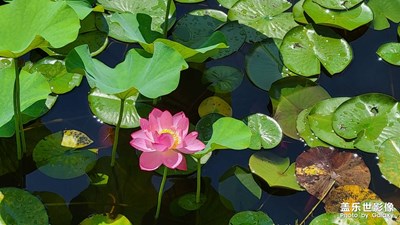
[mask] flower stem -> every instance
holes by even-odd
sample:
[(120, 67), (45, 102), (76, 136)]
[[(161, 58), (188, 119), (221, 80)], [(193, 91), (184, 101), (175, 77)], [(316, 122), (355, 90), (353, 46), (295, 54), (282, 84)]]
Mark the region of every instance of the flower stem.
[(115, 164), (116, 155), (118, 143), (119, 136), (119, 132), (123, 116), (124, 108), (125, 99), (121, 99), (120, 107), (119, 116), (115, 131), (114, 138), (113, 146), (112, 151), (111, 162), (111, 166), (112, 168)]
[(199, 158), (197, 161), (197, 179), (196, 196), (196, 203), (200, 203), (201, 186), (201, 163)]
[(17, 152), (18, 161), (22, 159), (22, 153), (27, 151), (26, 150), (25, 138), (24, 134), (23, 125), (21, 114), (20, 101), (20, 70), (18, 64), (18, 59), (16, 59), (14, 63), (15, 65), (15, 79), (13, 96), (14, 100), (13, 102), (14, 106), (15, 129), (16, 136)]
[(160, 185), (159, 193), (158, 194), (157, 207), (155, 217), (156, 221), (159, 217), (161, 206), (162, 199), (164, 187), (165, 186), (168, 170), (168, 169), (165, 165), (163, 173), (162, 181)]
[(168, 21), (169, 13), (172, 2), (172, 0), (167, 0), (166, 12), (164, 20), (164, 24), (163, 31), (164, 38), (167, 38), (168, 36), (168, 25), (169, 27)]

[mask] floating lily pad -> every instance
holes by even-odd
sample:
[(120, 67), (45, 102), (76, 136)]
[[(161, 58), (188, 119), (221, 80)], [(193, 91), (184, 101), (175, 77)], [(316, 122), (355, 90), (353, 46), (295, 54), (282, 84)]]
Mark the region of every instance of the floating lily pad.
[(303, 188), (299, 186), (294, 175), (295, 173), (295, 163), (290, 164), (289, 158), (282, 158), (276, 155), (271, 152), (260, 151), (252, 155), (249, 160), (249, 166), (252, 172), (260, 177), (267, 182), (270, 187), (275, 187), (291, 189), (296, 190), (303, 190)]
[(293, 16), (295, 20), (296, 21), (303, 24), (307, 24), (308, 22), (304, 12), (303, 5), (305, 0), (299, 0), (293, 7), (292, 12), (293, 10)]
[(242, 28), (244, 27), (236, 22), (229, 22), (222, 26), (219, 30), (219, 31), (223, 33), (226, 38), (227, 44), (229, 46), (228, 48), (220, 49), (217, 55), (212, 56), (213, 59), (217, 59), (222, 58), (238, 51), (245, 41), (246, 39), (246, 31)]
[(388, 139), (380, 146), (380, 150), (377, 152), (379, 159), (378, 165), (382, 173), (384, 178), (396, 186), (400, 188), (400, 178), (398, 175), (398, 171), (400, 171), (400, 138), (398, 137), (394, 137), (389, 139)]
[(61, 131), (50, 135), (41, 140), (35, 147), (33, 151), (33, 159), (36, 163), (39, 170), (45, 174), (51, 177), (59, 179), (68, 179), (78, 177), (85, 174), (88, 171), (92, 169), (97, 159), (97, 150), (79, 150), (75, 148), (67, 147), (62, 146), (61, 144), (63, 137), (63, 132)]
[(327, 192), (333, 183), (333, 187), (351, 184), (356, 184), (362, 187), (368, 187), (371, 179), (370, 171), (361, 158), (357, 154), (348, 152), (339, 152), (338, 150), (322, 147), (316, 147), (308, 150), (299, 155), (296, 160), (296, 174), (297, 180), (301, 186), (305, 188), (309, 193), (320, 199), (322, 199), (324, 193)]
[[(344, 185), (336, 188), (332, 190), (325, 200), (325, 212), (341, 212), (342, 203), (349, 203), (349, 208), (351, 212), (357, 211), (357, 209), (353, 209), (354, 203), (356, 204), (360, 203), (365, 200), (380, 200), (380, 198), (372, 191), (366, 187), (362, 187), (358, 185)], [(359, 204), (359, 205), (361, 209), (361, 205)]]
[(316, 3), (325, 8), (337, 10), (348, 10), (362, 2), (364, 1), (362, 0), (346, 0), (348, 1), (340, 0), (312, 0)]
[(66, 65), (69, 71), (75, 71), (86, 74), (89, 83), (92, 88), (96, 87), (106, 94), (114, 94), (126, 91), (134, 87), (143, 95), (150, 98), (155, 98), (169, 93), (176, 89), (179, 82), (180, 75), (180, 71), (187, 68), (187, 64), (178, 52), (162, 43), (155, 43), (154, 53), (152, 57), (147, 53), (140, 49), (132, 49), (128, 52), (125, 60), (114, 68), (110, 68), (100, 61), (96, 59), (91, 58), (87, 45), (77, 47), (67, 56)]
[(202, 2), (205, 0), (175, 0), (176, 2), (185, 3), (195, 3)]
[(316, 137), (329, 144), (336, 147), (348, 149), (354, 149), (354, 141), (348, 141), (344, 139), (335, 133), (332, 126), (332, 122), (333, 112), (344, 102), (350, 98), (346, 97), (342, 97), (340, 98), (333, 98), (324, 100), (315, 104), (310, 111), (308, 115), (308, 119), (309, 125), (312, 131), (316, 136)]
[(63, 197), (55, 193), (51, 192), (46, 192), (42, 191), (44, 192), (34, 192), (34, 195), (40, 198), (40, 199), (46, 206), (47, 213), (49, 218), (49, 224), (66, 225), (71, 225), (72, 221), (72, 214), (68, 206)]
[(200, 117), (203, 117), (208, 114), (213, 113), (217, 113), (226, 116), (232, 116), (232, 109), (230, 105), (225, 101), (221, 98), (217, 96), (212, 96), (205, 99), (201, 102), (199, 106), (198, 111)]
[(93, 140), (89, 138), (86, 134), (80, 131), (74, 130), (64, 130), (63, 133), (63, 137), (61, 142), (61, 146), (72, 148), (82, 148), (87, 146), (93, 143)]
[(227, 23), (227, 15), (222, 11), (214, 9), (199, 9), (197, 10), (192, 11), (188, 14), (196, 16), (208, 16), (218, 20), (225, 23), (226, 21)]
[(274, 115), (274, 119), (278, 122), (281, 127), (284, 134), (294, 139), (299, 139), (297, 132), (296, 125), (296, 121), (299, 113), (303, 110), (309, 107), (322, 100), (330, 98), (329, 94), (320, 86), (310, 86), (302, 89), (289, 95), (285, 96), (281, 96)]
[(91, 13), (93, 9), (92, 10), (91, 0), (64, 0), (76, 13), (78, 16), (81, 21)]
[(223, 115), (216, 113), (211, 113), (204, 116), (197, 122), (196, 126), (196, 130), (198, 133), (198, 139), (202, 140), (204, 142), (209, 141), (211, 137), (213, 132), (212, 126), (214, 122), (223, 117)]
[(132, 223), (123, 215), (119, 214), (115, 217), (108, 214), (95, 214), (87, 218), (80, 223), (80, 225), (99, 225), (103, 224), (112, 225), (132, 225)]
[(198, 204), (196, 201), (196, 194), (194, 193), (189, 193), (179, 197), (178, 201), (178, 205), (182, 208), (188, 211), (193, 211), (198, 209), (202, 206), (203, 206), (207, 199), (205, 195), (200, 195), (200, 201)]
[(266, 214), (264, 212), (258, 211), (257, 212), (253, 211), (244, 211), (242, 212), (237, 213), (230, 219), (229, 224), (232, 225), (274, 225), (274, 223), (270, 217)]
[(292, 13), (283, 13), (291, 7), (291, 3), (285, 0), (270, 0), (267, 5), (263, 0), (240, 0), (229, 9), (228, 16), (229, 20), (233, 21), (238, 20), (239, 23), (251, 27), (267, 36), (271, 38), (278, 38), (282, 39), (289, 30), (297, 25), (293, 18)]
[(278, 123), (272, 118), (268, 116), (263, 114), (258, 113), (248, 116), (246, 119), (247, 124), (251, 131), (252, 135), (251, 142), (249, 148), (253, 149), (258, 150), (262, 148), (266, 149), (270, 149), (275, 147), (281, 142), (282, 138), (282, 131)]
[(313, 219), (310, 223), (310, 225), (330, 224), (333, 225), (340, 225), (344, 224), (349, 225), (372, 224), (377, 225), (386, 225), (391, 223), (386, 223), (384, 218), (380, 217), (376, 217), (376, 213), (374, 218), (371, 212), (367, 213), (362, 212), (358, 211), (348, 215), (348, 217), (342, 213), (325, 213), (318, 216)]
[(222, 6), (228, 9), (229, 9), (240, 0), (217, 0), (220, 4)]
[(284, 64), (287, 68), (296, 73), (305, 76), (310, 76), (320, 74), (320, 64), (322, 63), (323, 67), (331, 74), (339, 73), (347, 67), (351, 61), (353, 57), (351, 46), (341, 37), (330, 29), (326, 27), (307, 25), (305, 26), (298, 26), (289, 31), (285, 37), (280, 47), (280, 52), (281, 52)]
[(396, 0), (394, 1), (369, 0), (367, 3), (368, 7), (369, 6), (373, 13), (374, 17), (372, 23), (373, 28), (376, 30), (382, 30), (390, 27), (389, 19), (395, 23), (400, 23), (400, 14), (398, 13), (400, 9), (400, 2)]
[(313, 0), (304, 0), (303, 8), (307, 14), (311, 17), (316, 24), (326, 25), (329, 26), (342, 28), (351, 31), (359, 27), (368, 23), (373, 20), (373, 13), (371, 9), (364, 3), (358, 5), (350, 9), (342, 10), (331, 10), (323, 7), (318, 4)]
[[(8, 19), (4, 19), (0, 20), (0, 37), (2, 37), (0, 44), (0, 56), (16, 58), (36, 48), (43, 48), (52, 47), (59, 48), (75, 40), (77, 36), (80, 25), (78, 16), (73, 9), (69, 7), (65, 1), (58, 1), (38, 0), (33, 3), (29, 0), (19, 0), (0, 6), (0, 18), (13, 18), (12, 20)], [(17, 35), (9, 35), (11, 34), (19, 34)]]
[(45, 207), (39, 199), (28, 192), (17, 188), (10, 187), (8, 188), (0, 188), (0, 223), (5, 225), (8, 224), (13, 224), (20, 225), (24, 224), (39, 225), (48, 225), (49, 223), (48, 218)]
[(309, 107), (300, 112), (297, 117), (296, 124), (296, 128), (301, 139), (310, 147), (316, 147), (320, 146), (325, 147), (329, 147), (329, 145), (318, 138), (317, 137), (312, 130), (311, 131), (310, 124), (308, 118), (308, 116), (312, 108), (313, 107)]
[(399, 66), (400, 66), (400, 43), (388, 43), (381, 45), (377, 51), (377, 54), (383, 59), (387, 62), (394, 65)]
[(203, 83), (209, 84), (208, 89), (217, 93), (227, 93), (231, 92), (237, 88), (238, 87), (239, 87), (243, 79), (243, 73), (239, 70), (233, 67), (227, 66), (215, 66), (207, 69), (204, 73), (202, 80)]

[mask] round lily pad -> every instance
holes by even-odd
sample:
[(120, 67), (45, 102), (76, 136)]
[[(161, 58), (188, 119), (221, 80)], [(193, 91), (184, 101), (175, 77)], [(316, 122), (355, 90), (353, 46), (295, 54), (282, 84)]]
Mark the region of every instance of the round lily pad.
[(340, 105), (344, 102), (350, 98), (344, 97), (341, 98), (333, 98), (324, 100), (315, 104), (310, 111), (308, 118), (309, 124), (312, 131), (316, 136), (316, 137), (329, 144), (336, 147), (348, 149), (354, 149), (354, 141), (348, 141), (344, 139), (335, 133), (332, 126), (332, 119), (333, 113), (339, 105)]
[(334, 187), (350, 184), (356, 184), (362, 187), (368, 187), (371, 179), (371, 175), (369, 170), (362, 159), (357, 154), (348, 152), (339, 152), (338, 150), (322, 147), (316, 147), (308, 150), (299, 155), (296, 160), (296, 174), (297, 180), (301, 186), (305, 188), (309, 193), (322, 200), (323, 195), (331, 186), (332, 182), (334, 182)]
[(241, 83), (243, 79), (243, 73), (239, 70), (233, 67), (227, 66), (215, 66), (207, 69), (204, 73), (203, 77), (202, 82), (205, 83), (209, 84), (208, 89), (217, 93), (227, 93), (231, 92), (237, 88)]
[(178, 205), (182, 208), (189, 211), (193, 211), (198, 209), (205, 203), (207, 198), (206, 197), (205, 195), (200, 195), (200, 201), (198, 204), (196, 201), (196, 194), (194, 193), (189, 193), (179, 197), (178, 201)]
[(357, 5), (362, 2), (364, 1), (362, 0), (312, 0), (316, 3), (322, 6), (323, 7), (330, 9), (341, 10), (347, 10)]
[(373, 129), (375, 134), (379, 134), (386, 125), (387, 119), (387, 114), (391, 112), (395, 106), (396, 100), (390, 96), (378, 93), (368, 93), (353, 98), (341, 104), (334, 112), (332, 120), (332, 125), (335, 132), (339, 135), (346, 139), (351, 139), (356, 138), (359, 133), (360, 132), (366, 129)]
[(272, 118), (266, 115), (259, 113), (247, 116), (247, 124), (250, 129), (252, 133), (251, 141), (249, 148), (258, 150), (262, 148), (266, 149), (270, 149), (275, 147), (281, 142), (282, 138), (282, 131), (278, 123)]
[(0, 224), (24, 225), (28, 224), (33, 225), (48, 225), (49, 223), (48, 216), (45, 207), (39, 199), (28, 192), (17, 188), (10, 187), (8, 188), (0, 188)]
[(400, 170), (400, 138), (398, 137), (394, 137), (396, 138), (391, 138), (386, 140), (381, 146), (380, 149), (377, 154), (379, 159), (378, 165), (382, 174), (384, 178), (396, 186), (400, 188), (400, 177), (398, 173)]
[(117, 216), (113, 216), (108, 214), (95, 214), (87, 218), (80, 223), (80, 225), (99, 225), (103, 224), (112, 225), (132, 225), (132, 224), (124, 215), (118, 214)]
[(210, 140), (211, 137), (213, 132), (212, 126), (214, 122), (223, 117), (223, 115), (216, 113), (211, 113), (206, 115), (199, 120), (196, 125), (196, 131), (198, 131), (198, 139), (203, 140), (201, 141), (206, 141)]
[(383, 59), (387, 62), (394, 65), (400, 66), (400, 43), (386, 43), (382, 45), (381, 45), (377, 51), (377, 54)]
[(286, 67), (296, 73), (305, 76), (310, 76), (320, 74), (320, 64), (322, 63), (323, 67), (331, 74), (339, 73), (347, 67), (351, 61), (353, 57), (351, 46), (341, 37), (330, 29), (326, 27), (307, 25), (305, 26), (298, 26), (292, 29), (286, 34), (280, 47), (280, 51), (282, 55), (283, 61)]
[(230, 219), (229, 224), (232, 225), (274, 225), (274, 223), (270, 217), (266, 214), (264, 212), (258, 211), (244, 211), (242, 212), (237, 213)]
[(217, 59), (222, 58), (238, 51), (245, 41), (246, 37), (246, 31), (242, 28), (244, 27), (236, 22), (229, 22), (221, 27), (219, 30), (220, 31), (225, 35), (227, 43), (229, 47), (224, 49), (220, 49), (217, 54), (212, 57), (213, 59)]
[(217, 96), (211, 96), (202, 101), (199, 106), (198, 111), (198, 112), (201, 118), (202, 117), (208, 114), (213, 113), (218, 113), (225, 116), (232, 116), (232, 109), (230, 105), (225, 101), (221, 98)]
[(297, 117), (296, 124), (296, 128), (300, 137), (308, 146), (313, 147), (323, 146), (324, 147), (329, 147), (329, 145), (318, 138), (317, 137), (312, 130), (311, 131), (310, 124), (308, 118), (309, 112), (311, 111), (312, 107), (308, 108), (307, 108), (300, 112), (298, 116)]
[(68, 179), (78, 177), (85, 174), (88, 171), (92, 169), (97, 159), (97, 150), (83, 150), (69, 147), (65, 147), (61, 145), (62, 140), (64, 132), (61, 131), (50, 135), (41, 140), (35, 147), (33, 151), (33, 158), (39, 170), (45, 174), (51, 177), (59, 179)]

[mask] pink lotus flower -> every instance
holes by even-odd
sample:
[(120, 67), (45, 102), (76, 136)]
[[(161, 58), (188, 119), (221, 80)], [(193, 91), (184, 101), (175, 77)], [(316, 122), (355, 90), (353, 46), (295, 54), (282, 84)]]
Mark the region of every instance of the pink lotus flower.
[(197, 139), (198, 133), (196, 132), (192, 132), (188, 134), (189, 121), (182, 111), (172, 116), (170, 112), (157, 109), (154, 109), (149, 115), (149, 120), (144, 119), (140, 119), (140, 124), (141, 130), (131, 133), (132, 141), (130, 142), (131, 146), (143, 152), (140, 157), (139, 161), (140, 167), (143, 170), (150, 171), (155, 170), (163, 164), (164, 165), (169, 168), (174, 169), (187, 170), (186, 160), (183, 154), (192, 154), (202, 150), (206, 147), (201, 141)]

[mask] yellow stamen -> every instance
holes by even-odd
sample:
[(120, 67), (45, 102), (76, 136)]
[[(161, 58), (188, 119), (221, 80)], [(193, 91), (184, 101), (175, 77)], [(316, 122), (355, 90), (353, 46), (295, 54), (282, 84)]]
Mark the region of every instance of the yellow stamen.
[(174, 131), (170, 129), (161, 129), (163, 130), (159, 131), (159, 134), (167, 133), (171, 135), (173, 137), (174, 141), (174, 143), (172, 147), (170, 148), (175, 149), (180, 143), (180, 139), (177, 133)]

